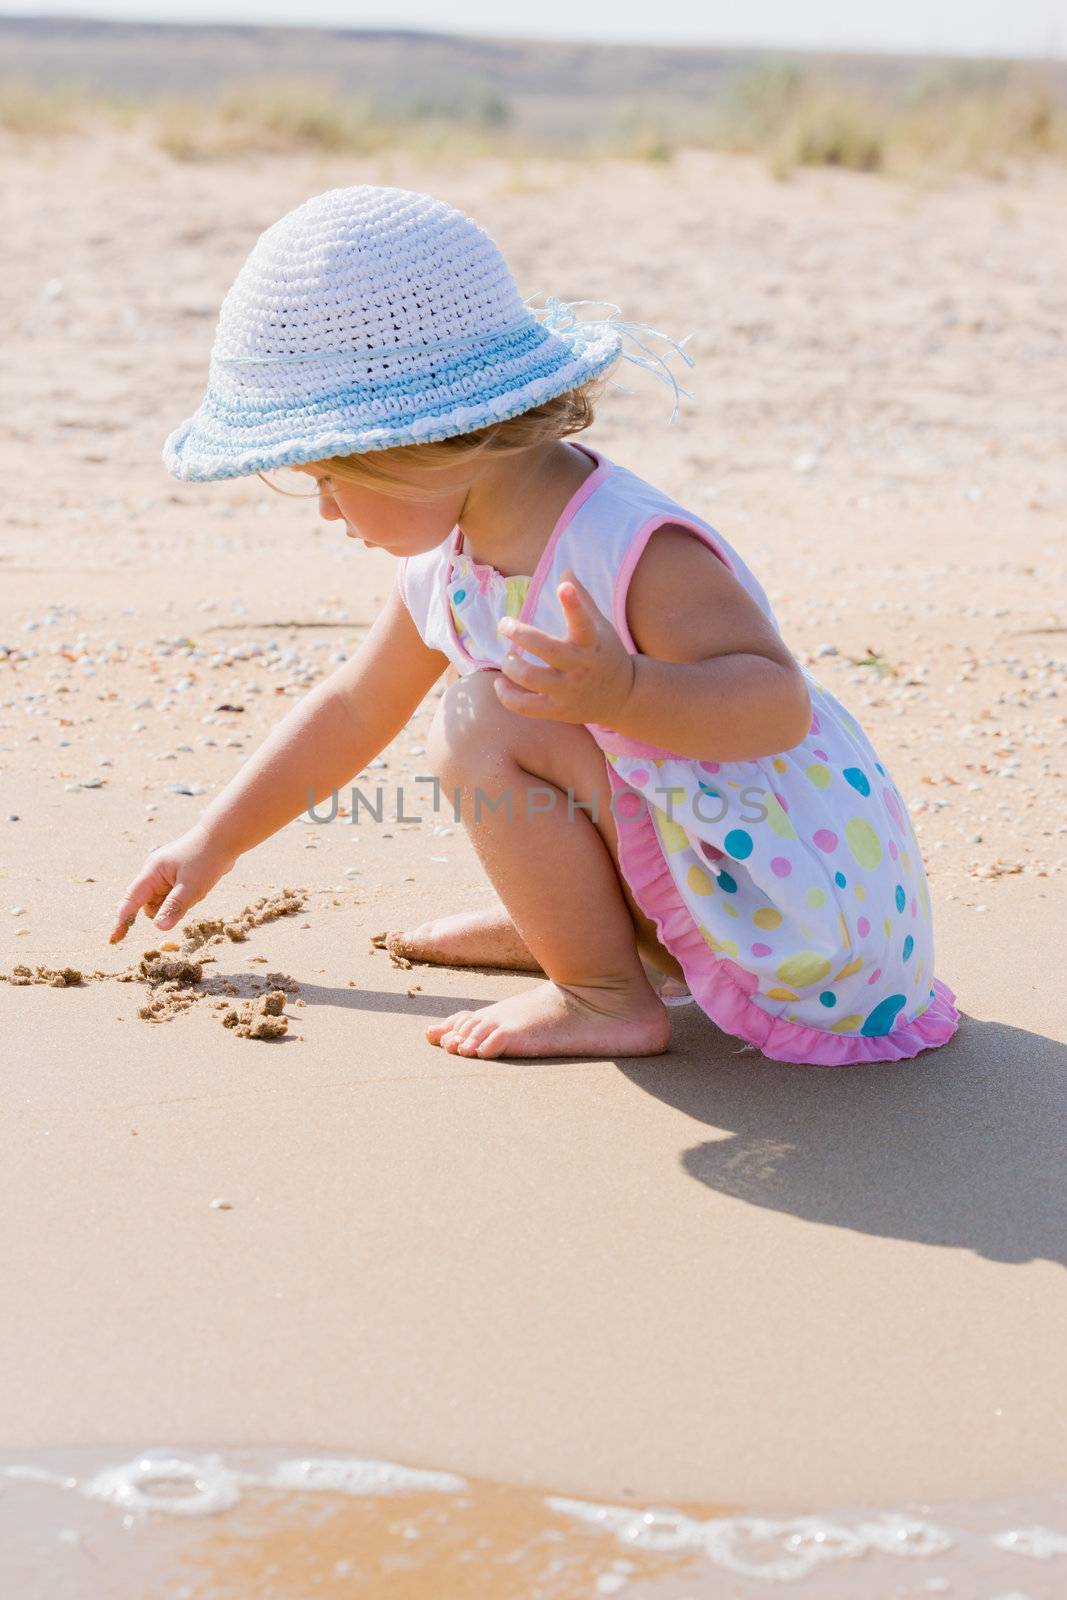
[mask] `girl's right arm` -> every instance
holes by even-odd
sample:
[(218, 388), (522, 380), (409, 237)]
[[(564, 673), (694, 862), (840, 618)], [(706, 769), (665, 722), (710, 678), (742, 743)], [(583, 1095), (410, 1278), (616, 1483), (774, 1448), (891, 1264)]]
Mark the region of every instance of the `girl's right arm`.
[(205, 809), (196, 825), (171, 843), (153, 851), (123, 898), (109, 942), (120, 942), (143, 905), (158, 927), (169, 927), (203, 898), (239, 857), (358, 774), (398, 734), (449, 663), (446, 656), (424, 644), (395, 585), (383, 609), (356, 654), (298, 701)]

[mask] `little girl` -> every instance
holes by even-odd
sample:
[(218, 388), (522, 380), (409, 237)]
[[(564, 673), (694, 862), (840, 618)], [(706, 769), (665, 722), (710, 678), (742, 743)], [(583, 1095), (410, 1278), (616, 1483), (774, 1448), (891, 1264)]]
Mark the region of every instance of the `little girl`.
[(203, 481), (260, 473), (274, 487), (316, 494), (320, 515), (397, 558), (396, 585), (358, 653), (296, 704), (185, 835), (152, 853), (121, 904), (111, 942), (122, 938), (142, 905), (166, 929), (201, 900), (242, 854), (352, 779), (398, 734), (436, 681), (452, 668), (426, 743), (428, 760), (500, 896), (494, 911), (425, 923), (392, 943), (416, 959), (522, 968), (545, 976), (523, 993), (429, 1026), (426, 1038), (455, 1054), (483, 1057), (650, 1055), (669, 1046), (667, 998), (692, 999), (722, 1029), (774, 1061), (836, 1065), (903, 1059), (947, 1042), (959, 1024), (952, 991), (934, 975), (931, 905), (920, 850), (897, 786), (853, 716), (790, 655), (760, 583), (721, 533), (651, 483), (567, 436), (588, 427), (607, 372), (620, 356), (676, 381), (658, 356), (646, 361), (621, 349), (637, 324), (580, 319), (554, 299), (540, 316), (523, 301), (496, 245), (470, 218), (425, 193), (359, 185), (314, 196), (263, 232), (222, 304), (204, 402), (164, 443), (163, 462), (177, 479)]

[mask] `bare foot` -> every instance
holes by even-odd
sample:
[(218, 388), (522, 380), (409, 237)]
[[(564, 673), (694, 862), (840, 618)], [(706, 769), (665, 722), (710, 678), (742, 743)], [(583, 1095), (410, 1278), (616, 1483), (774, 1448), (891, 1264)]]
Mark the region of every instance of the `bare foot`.
[(543, 970), (522, 939), (504, 906), (492, 906), (483, 910), (449, 915), (426, 921), (408, 931), (395, 930), (386, 934), (384, 946), (390, 953), (417, 962), (455, 966), (478, 966), (536, 972)]
[(565, 987), (546, 981), (525, 992), (472, 1011), (460, 1011), (426, 1028), (426, 1038), (451, 1053), (486, 1059), (508, 1056), (515, 1057), (653, 1055), (667, 1050), (671, 1028), (666, 1011), (651, 988), (619, 990)]
[[(394, 957), (413, 962), (461, 967), (468, 966), (534, 972), (544, 971), (521, 938), (510, 916), (501, 904), (477, 911), (453, 914), (427, 921), (407, 931), (393, 930), (374, 936), (374, 940)], [(684, 981), (659, 970), (648, 960), (642, 960), (649, 981), (666, 1005), (688, 1004), (693, 999)]]

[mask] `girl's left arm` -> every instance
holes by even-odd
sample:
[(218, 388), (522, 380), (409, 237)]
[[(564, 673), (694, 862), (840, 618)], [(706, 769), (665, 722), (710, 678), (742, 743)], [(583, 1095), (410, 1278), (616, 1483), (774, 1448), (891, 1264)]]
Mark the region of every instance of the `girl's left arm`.
[(720, 559), (698, 537), (680, 526), (667, 524), (654, 531), (636, 565), (626, 595), (626, 620), (637, 651), (629, 693), (609, 725), (620, 734), (697, 759), (744, 761), (788, 750), (801, 742), (810, 728), (812, 709), (805, 676), (768, 617)]
[[(720, 559), (695, 535), (679, 525), (665, 524), (653, 532), (636, 564), (626, 595), (626, 621), (638, 654), (630, 654), (617, 629), (569, 568), (557, 589), (567, 630), (565, 639), (510, 617), (501, 618), (497, 630), (512, 646), (493, 685), (503, 705), (524, 715), (593, 724), (689, 758), (728, 762), (748, 760), (791, 749), (805, 738), (812, 719), (806, 678), (769, 619)], [(515, 653), (531, 652), (543, 665)]]

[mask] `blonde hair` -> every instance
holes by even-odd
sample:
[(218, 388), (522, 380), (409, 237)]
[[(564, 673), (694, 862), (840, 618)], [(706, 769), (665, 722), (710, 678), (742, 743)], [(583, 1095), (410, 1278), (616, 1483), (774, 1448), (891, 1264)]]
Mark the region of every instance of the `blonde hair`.
[(422, 474), (426, 469), (453, 467), (472, 462), (482, 454), (501, 455), (514, 453), (582, 431), (595, 421), (595, 408), (609, 380), (607, 371), (592, 379), (514, 417), (460, 435), (428, 443), (403, 445), (376, 451), (329, 457), (314, 463), (335, 478), (361, 484), (396, 498), (416, 501), (433, 499), (440, 491), (431, 486), (410, 480), (408, 473)]

